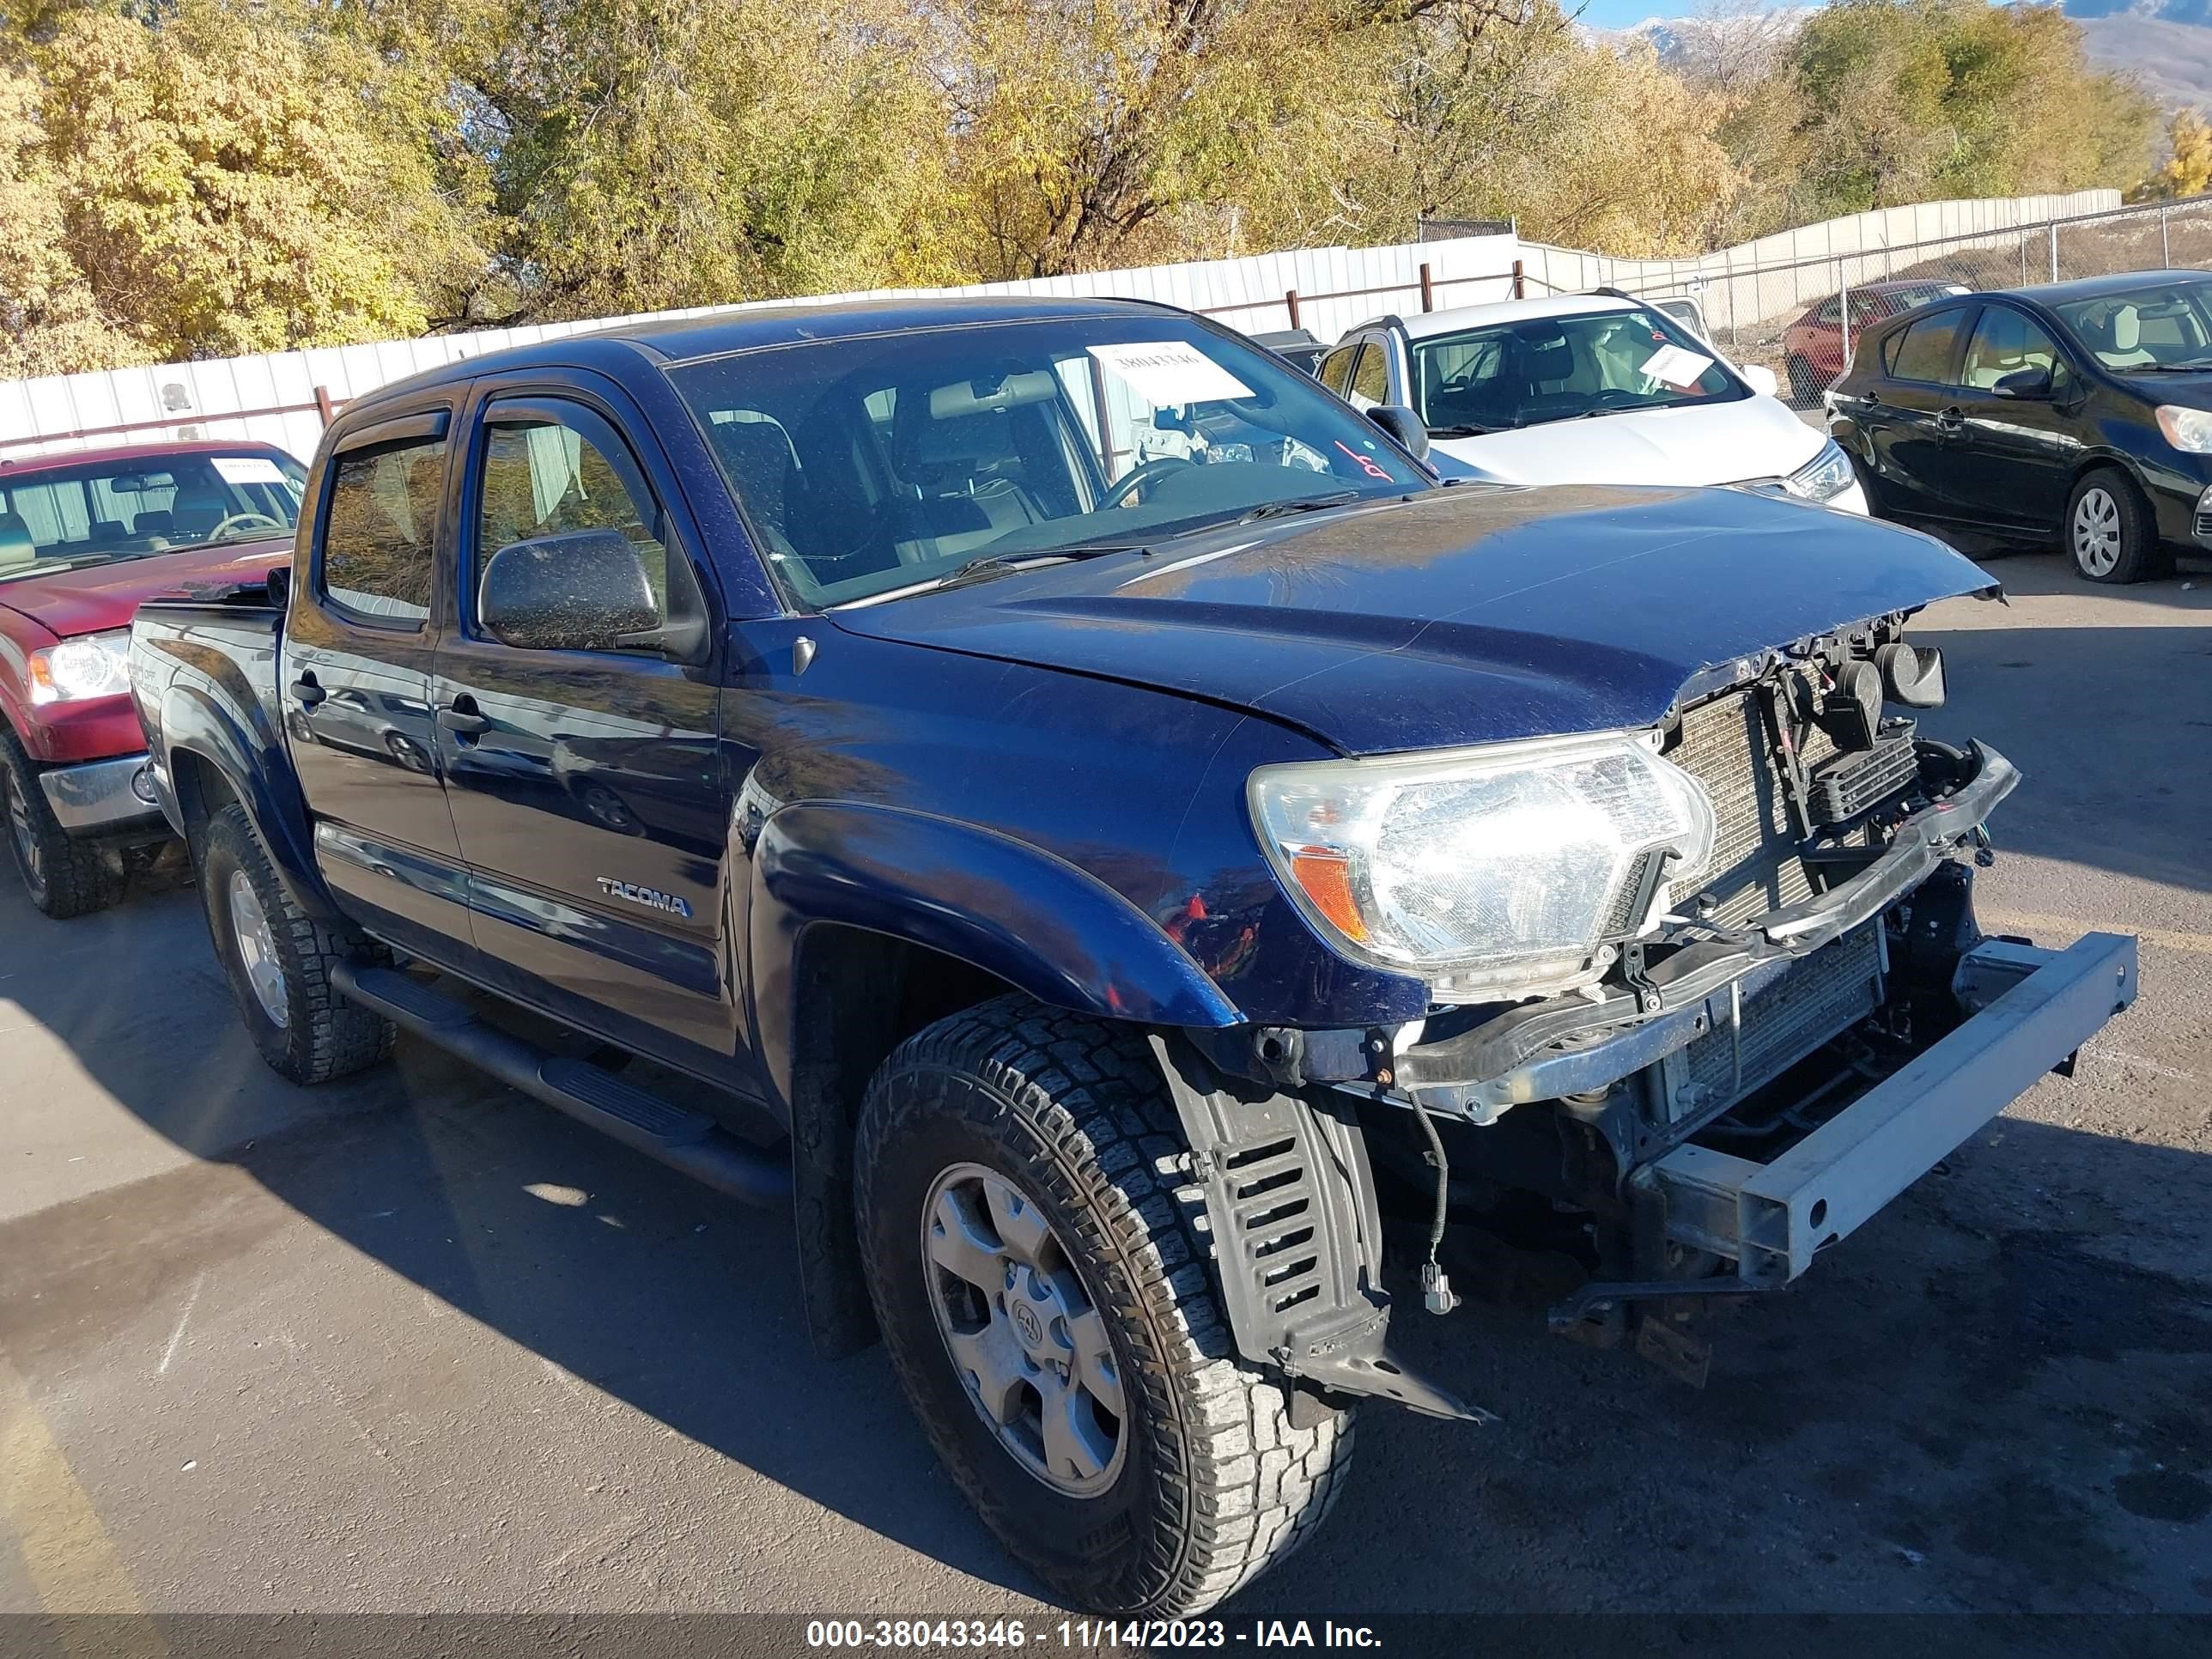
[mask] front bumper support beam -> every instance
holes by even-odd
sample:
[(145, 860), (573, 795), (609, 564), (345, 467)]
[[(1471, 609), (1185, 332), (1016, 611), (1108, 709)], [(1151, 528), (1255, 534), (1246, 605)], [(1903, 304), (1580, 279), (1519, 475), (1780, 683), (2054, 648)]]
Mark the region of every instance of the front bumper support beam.
[(2130, 937), (2093, 933), (2063, 951), (2035, 951), (2004, 941), (1990, 941), (1961, 961), (1960, 979), (1977, 988), (2009, 980), (1977, 1013), (1770, 1163), (1762, 1164), (1692, 1144), (1677, 1147), (1632, 1177), (1665, 1199), (1667, 1237), (1735, 1260), (1738, 1279), (1759, 1288), (1784, 1284), (1806, 1272), (1818, 1251), (1847, 1237), (2052, 1069), (2061, 1066), (2137, 994), (2136, 940)]

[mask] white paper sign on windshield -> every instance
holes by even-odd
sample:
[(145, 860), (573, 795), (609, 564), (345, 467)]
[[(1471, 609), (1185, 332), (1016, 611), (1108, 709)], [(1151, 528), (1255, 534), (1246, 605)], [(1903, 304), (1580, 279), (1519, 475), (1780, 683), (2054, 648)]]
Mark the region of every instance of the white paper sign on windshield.
[(1687, 389), (1693, 386), (1712, 363), (1712, 359), (1674, 344), (1662, 347), (1641, 366), (1641, 372), (1650, 378), (1677, 389)]
[(264, 457), (216, 456), (211, 458), (213, 466), (223, 480), (233, 484), (280, 484), (285, 482), (283, 474), (275, 462)]
[(1177, 406), (1219, 399), (1249, 398), (1253, 391), (1193, 345), (1174, 340), (1089, 346), (1088, 352), (1103, 368), (1125, 382), (1136, 394), (1155, 407)]

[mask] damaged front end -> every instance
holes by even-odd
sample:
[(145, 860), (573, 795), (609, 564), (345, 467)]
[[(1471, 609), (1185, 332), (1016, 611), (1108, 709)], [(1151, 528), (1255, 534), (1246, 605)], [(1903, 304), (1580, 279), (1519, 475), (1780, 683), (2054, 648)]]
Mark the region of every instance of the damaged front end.
[[(1616, 1338), (1644, 1322), (1644, 1312), (1785, 1285), (1879, 1210), (2082, 1043), (2136, 996), (2135, 940), (2094, 933), (2063, 952), (1981, 935), (1971, 902), (1974, 866), (1991, 861), (1984, 822), (2020, 781), (2013, 765), (1985, 744), (1958, 749), (1922, 736), (1911, 714), (1943, 700), (1941, 659), (1905, 643), (1895, 616), (1711, 671), (1691, 684), (1655, 732), (1633, 735), (1695, 787), (1711, 819), (1620, 844), (1602, 904), (1607, 925), (1570, 953), (1550, 948), (1528, 988), (1483, 981), (1481, 969), (1441, 977), (1429, 1015), (1395, 1031), (1249, 1031), (1208, 1039), (1210, 1063), (1358, 1111), (1364, 1144), (1409, 1224), (1427, 1224), (1426, 1301), (1437, 1312), (1455, 1301), (1437, 1261), (1448, 1222), (1526, 1241), (1578, 1271), (1550, 1300), (1553, 1328)], [(1354, 926), (1394, 897), (1357, 890), (1332, 914), (1334, 873), (1281, 866), (1288, 881), (1307, 880), (1322, 924)], [(1541, 932), (1518, 895), (1515, 926)]]

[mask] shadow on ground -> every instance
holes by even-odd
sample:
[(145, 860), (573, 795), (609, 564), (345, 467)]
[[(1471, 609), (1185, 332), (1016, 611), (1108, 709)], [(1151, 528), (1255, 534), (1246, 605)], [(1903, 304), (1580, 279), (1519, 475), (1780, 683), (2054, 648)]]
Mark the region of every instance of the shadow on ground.
[[(2070, 1610), (2212, 1608), (2204, 1555), (2161, 1540), (2207, 1537), (2212, 1497), (2212, 1290), (2113, 1263), (2099, 1252), (2118, 1193), (2151, 1214), (2207, 1214), (2203, 1158), (2008, 1119), (1788, 1293), (1745, 1309), (1722, 1328), (1714, 1382), (1696, 1394), (1618, 1353), (1595, 1353), (1544, 1336), (1533, 1312), (1475, 1305), (1449, 1322), (1402, 1316), (1413, 1357), (1505, 1419), (1480, 1431), (1374, 1410), (1363, 1418), (1360, 1464), (1335, 1517), (1291, 1571), (1264, 1579), (1234, 1604), (1238, 1615), (1437, 1610), (1934, 1608)], [(1031, 1594), (930, 1462), (878, 1352), (832, 1366), (811, 1357), (799, 1312), (787, 1218), (740, 1209), (410, 1042), (391, 1066), (330, 1091), (297, 1091), (267, 1074), (233, 1020), (190, 892), (160, 893), (104, 919), (51, 927), (6, 890), (0, 906), (0, 993), (65, 1042), (100, 1087), (201, 1164), (0, 1226), (0, 1341), (28, 1373), (48, 1374), (299, 1214), (453, 1308), (631, 1407), (876, 1532), (963, 1571)]]

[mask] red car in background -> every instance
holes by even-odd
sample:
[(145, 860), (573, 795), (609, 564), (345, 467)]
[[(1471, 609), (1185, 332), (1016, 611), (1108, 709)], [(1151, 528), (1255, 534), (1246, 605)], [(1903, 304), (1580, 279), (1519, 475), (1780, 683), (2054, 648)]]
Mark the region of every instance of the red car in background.
[(199, 441), (0, 460), (0, 831), (33, 902), (49, 917), (70, 917), (105, 907), (121, 894), (127, 854), (168, 837), (156, 805), (126, 672), (130, 622), (139, 604), (154, 595), (252, 580), (289, 561), (306, 470), (285, 452), (255, 441)]
[[(1846, 364), (1843, 295), (1832, 295), (1808, 309), (1784, 331), (1785, 380), (1792, 399), (1800, 405), (1816, 404), (1826, 389), (1843, 375)], [(1863, 328), (1928, 302), (1970, 291), (1963, 284), (1923, 278), (1893, 280), (1867, 284), (1850, 289), (1850, 338), (1854, 344)]]

